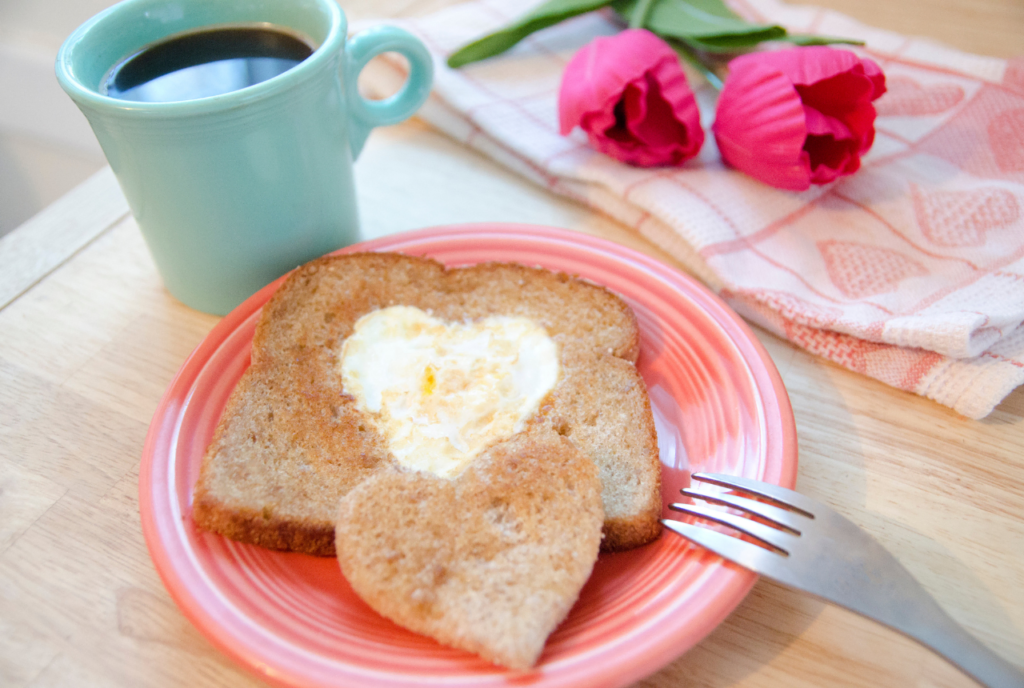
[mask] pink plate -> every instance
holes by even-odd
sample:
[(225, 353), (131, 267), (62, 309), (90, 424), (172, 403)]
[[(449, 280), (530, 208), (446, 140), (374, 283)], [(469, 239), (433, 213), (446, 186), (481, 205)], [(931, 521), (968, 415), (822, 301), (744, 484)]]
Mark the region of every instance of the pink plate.
[[(145, 537), (157, 570), (182, 611), (218, 647), (266, 681), (283, 686), (581, 686), (623, 686), (657, 670), (701, 640), (740, 603), (756, 578), (669, 533), (642, 549), (600, 557), (570, 616), (551, 636), (537, 668), (528, 674), (514, 674), (405, 630), (378, 616), (352, 592), (334, 559), (273, 552), (196, 530), (190, 516), (192, 491), (203, 453), (230, 393), (249, 362), (251, 340), (260, 310), (281, 280), (262, 289), (222, 320), (185, 362), (159, 404), (144, 447), (140, 480), (140, 509)], [(715, 296), (692, 279), (636, 251), (587, 235), (546, 227), (490, 224), (434, 228), (380, 239), (345, 250), (399, 251), (433, 257), (451, 266), (492, 260), (513, 261), (579, 275), (622, 294), (636, 312), (642, 336), (639, 368), (648, 385), (659, 431), (665, 503), (677, 500), (691, 469), (724, 472), (793, 487), (797, 468), (796, 434), (789, 399), (772, 361), (744, 323)]]

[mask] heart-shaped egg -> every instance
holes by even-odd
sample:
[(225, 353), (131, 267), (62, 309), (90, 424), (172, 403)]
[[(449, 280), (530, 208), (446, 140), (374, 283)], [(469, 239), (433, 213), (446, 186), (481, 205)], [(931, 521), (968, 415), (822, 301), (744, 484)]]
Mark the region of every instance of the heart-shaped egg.
[(413, 306), (392, 306), (363, 315), (355, 324), (353, 332), (344, 342), (338, 364), (345, 392), (353, 396), (359, 409), (386, 439), (391, 452), (401, 465), (447, 478), (457, 476), (484, 448), (521, 430), (556, 384), (559, 376), (559, 349), (543, 327), (524, 317), (496, 316), (466, 323), (443, 321)]

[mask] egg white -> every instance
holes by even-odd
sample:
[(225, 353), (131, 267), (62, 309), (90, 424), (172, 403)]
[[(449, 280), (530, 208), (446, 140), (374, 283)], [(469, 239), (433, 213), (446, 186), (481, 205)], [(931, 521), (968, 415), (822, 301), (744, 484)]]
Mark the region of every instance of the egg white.
[(355, 323), (354, 332), (344, 341), (337, 364), (345, 392), (354, 396), (358, 407), (384, 436), (394, 457), (407, 467), (447, 478), (457, 476), (484, 448), (523, 429), (526, 421), (537, 413), (545, 396), (555, 387), (560, 371), (558, 346), (543, 327), (523, 317), (494, 316), (475, 322), (456, 323), (443, 321), (413, 306), (393, 306), (366, 314)]

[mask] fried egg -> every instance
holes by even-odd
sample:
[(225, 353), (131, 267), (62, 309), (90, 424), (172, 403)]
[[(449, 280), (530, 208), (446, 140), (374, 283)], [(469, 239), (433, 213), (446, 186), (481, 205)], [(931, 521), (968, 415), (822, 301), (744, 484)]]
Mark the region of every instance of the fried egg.
[(390, 450), (401, 465), (447, 478), (455, 477), (488, 446), (519, 431), (539, 411), (542, 401), (554, 387), (560, 374), (558, 346), (541, 325), (524, 317), (494, 316), (471, 322), (446, 322), (412, 306), (393, 306), (366, 314), (355, 323), (354, 331), (343, 343), (337, 365), (344, 389), (387, 441)]

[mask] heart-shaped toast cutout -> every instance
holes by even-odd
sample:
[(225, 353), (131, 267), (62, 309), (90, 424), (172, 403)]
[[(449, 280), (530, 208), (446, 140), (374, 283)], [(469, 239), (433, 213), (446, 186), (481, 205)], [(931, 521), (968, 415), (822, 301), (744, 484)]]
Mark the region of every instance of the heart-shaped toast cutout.
[(393, 466), (363, 482), (342, 499), (336, 529), (336, 546), (342, 571), (356, 592), (376, 611), (400, 625), (451, 646), (467, 650), (506, 667), (525, 670), (535, 664), (547, 638), (567, 614), (589, 576), (598, 553), (603, 518), (598, 473), (593, 463), (545, 423), (534, 423), (510, 439), (488, 448), (454, 480)]
[(521, 430), (528, 419), (536, 414), (543, 400), (554, 387), (559, 377), (559, 347), (539, 324), (522, 317), (494, 316), (474, 321), (454, 322), (438, 319), (414, 306), (393, 306), (372, 312), (360, 318), (342, 348), (338, 366), (346, 393), (353, 396), (359, 409), (385, 438), (392, 455), (406, 467), (450, 478), (458, 474), (486, 447)]

